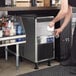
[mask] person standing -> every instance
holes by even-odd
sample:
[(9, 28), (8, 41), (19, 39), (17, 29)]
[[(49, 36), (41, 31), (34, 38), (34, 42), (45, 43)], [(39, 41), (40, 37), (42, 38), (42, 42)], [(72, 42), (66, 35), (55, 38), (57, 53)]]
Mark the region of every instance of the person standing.
[[(55, 18), (49, 23), (49, 27), (53, 27), (57, 21), (58, 21), (64, 18), (64, 20), (61, 26), (57, 29), (55, 29), (55, 35), (58, 36), (62, 31), (63, 33), (63, 31), (66, 27), (70, 20), (72, 16), (72, 7), (76, 7), (76, 5), (75, 0), (61, 0), (61, 6), (60, 10)], [(62, 63), (61, 64), (65, 66), (68, 66), (73, 65), (71, 66), (76, 66), (76, 28), (75, 28), (73, 37), (73, 41), (70, 54), (71, 54), (69, 58), (69, 59)], [(76, 74), (76, 69), (74, 69), (70, 71), (73, 73)]]

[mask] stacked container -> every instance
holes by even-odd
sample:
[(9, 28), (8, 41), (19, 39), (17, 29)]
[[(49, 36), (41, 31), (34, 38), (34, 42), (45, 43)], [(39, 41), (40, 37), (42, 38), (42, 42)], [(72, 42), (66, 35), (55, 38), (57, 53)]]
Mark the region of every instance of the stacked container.
[(44, 0), (36, 0), (36, 7), (44, 7)]
[(16, 0), (16, 6), (19, 7), (31, 7), (31, 0)]

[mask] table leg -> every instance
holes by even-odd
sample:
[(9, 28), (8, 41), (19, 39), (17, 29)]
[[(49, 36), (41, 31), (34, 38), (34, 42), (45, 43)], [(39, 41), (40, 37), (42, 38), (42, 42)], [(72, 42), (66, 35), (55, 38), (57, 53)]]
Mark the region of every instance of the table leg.
[(8, 58), (8, 48), (9, 47), (5, 46), (5, 59), (7, 62)]
[(19, 44), (17, 44), (16, 47), (16, 66), (18, 70), (19, 67)]

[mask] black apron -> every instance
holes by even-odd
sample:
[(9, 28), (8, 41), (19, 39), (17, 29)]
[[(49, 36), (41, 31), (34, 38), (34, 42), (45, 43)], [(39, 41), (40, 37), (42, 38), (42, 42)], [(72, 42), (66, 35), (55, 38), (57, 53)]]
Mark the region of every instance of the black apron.
[(73, 63), (76, 63), (76, 26), (74, 31), (73, 38), (73, 42), (71, 50), (71, 59)]
[(73, 7), (76, 7), (76, 0), (68, 0), (68, 4)]
[[(71, 49), (71, 59), (73, 63), (76, 63), (76, 28), (75, 26), (73, 37), (73, 41)], [(76, 7), (76, 0), (68, 0), (68, 4), (73, 7)]]

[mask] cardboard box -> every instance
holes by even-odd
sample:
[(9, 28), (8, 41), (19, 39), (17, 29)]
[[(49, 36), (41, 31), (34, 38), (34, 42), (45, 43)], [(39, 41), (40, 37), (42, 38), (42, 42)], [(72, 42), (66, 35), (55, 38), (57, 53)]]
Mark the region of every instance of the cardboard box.
[(31, 0), (16, 0), (16, 7), (31, 7)]
[(51, 3), (50, 2), (52, 1), (48, 0), (44, 0), (44, 6), (46, 7), (50, 7)]

